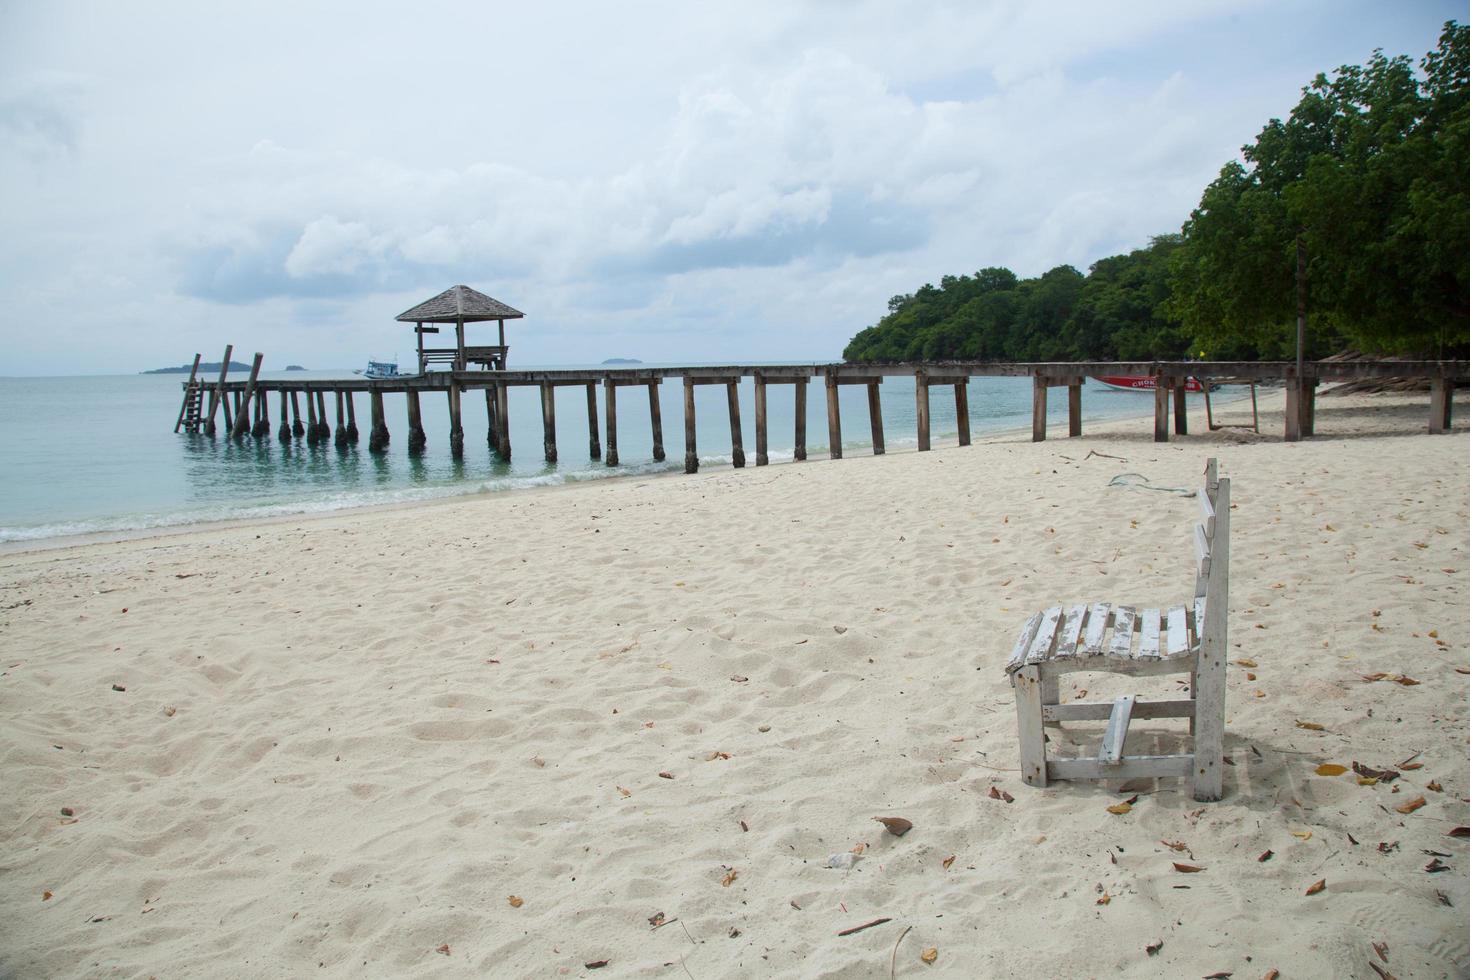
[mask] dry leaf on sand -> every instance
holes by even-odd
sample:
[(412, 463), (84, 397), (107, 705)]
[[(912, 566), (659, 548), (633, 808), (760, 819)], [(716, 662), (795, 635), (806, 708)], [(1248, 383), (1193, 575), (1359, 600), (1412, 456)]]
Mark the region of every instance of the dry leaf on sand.
[(1318, 766), (1315, 771), (1318, 776), (1333, 777), (1341, 775), (1348, 771), (1348, 767), (1333, 763), (1325, 763)]
[(883, 824), (887, 832), (900, 837), (907, 833), (913, 826), (909, 820), (901, 817), (887, 817), (875, 816), (873, 819)]
[(922, 952), (920, 957), (923, 962), (927, 964), (932, 964), (937, 961), (938, 953), (937, 947), (931, 947), (926, 949)]
[(508, 898), (508, 902), (512, 908), (519, 908), (524, 904), (524, 900), (520, 897), (515, 895), (510, 895)]
[(1307, 888), (1305, 894), (1309, 896), (1317, 894), (1325, 890), (1328, 885), (1325, 878), (1315, 882)]
[(1400, 814), (1407, 814), (1411, 813), (1425, 805), (1426, 801), (1425, 797), (1421, 795), (1402, 804), (1395, 808)]

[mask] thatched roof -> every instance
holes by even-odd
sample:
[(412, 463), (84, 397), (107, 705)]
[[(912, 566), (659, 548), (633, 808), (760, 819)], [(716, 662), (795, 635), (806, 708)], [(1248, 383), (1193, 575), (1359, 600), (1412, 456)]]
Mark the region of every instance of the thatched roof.
[(397, 316), (395, 320), (405, 322), (440, 323), (471, 322), (520, 318), (525, 314), (493, 298), (463, 285), (456, 285)]

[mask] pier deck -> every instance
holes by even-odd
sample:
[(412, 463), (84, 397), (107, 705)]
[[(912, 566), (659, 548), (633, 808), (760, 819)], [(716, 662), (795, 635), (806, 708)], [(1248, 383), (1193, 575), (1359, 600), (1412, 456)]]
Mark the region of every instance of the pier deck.
[[(1082, 435), (1081, 390), (1086, 376), (1148, 376), (1155, 380), (1155, 441), (1169, 441), (1171, 404), (1175, 434), (1188, 434), (1185, 380), (1276, 383), (1284, 384), (1287, 394), (1284, 438), (1291, 442), (1314, 434), (1316, 385), (1325, 382), (1399, 378), (1428, 380), (1430, 387), (1429, 433), (1450, 429), (1454, 385), (1470, 377), (1470, 361), (1322, 361), (1306, 363), (1299, 373), (1295, 362), (1054, 362), (1006, 363), (947, 361), (872, 365), (829, 363), (570, 369), (441, 371), (403, 378), (259, 379), (262, 354), (256, 354), (247, 380), (228, 380), (229, 350), (218, 380), (212, 382), (190, 375), (177, 427), (214, 434), (216, 416), (222, 409), (226, 431), (234, 435), (269, 436), (271, 395), (278, 396), (281, 440), (304, 437), (311, 443), (335, 437), (327, 418), (326, 395), (334, 397), (337, 445), (358, 441), (353, 394), (367, 392), (371, 410), (370, 451), (385, 452), (390, 436), (383, 405), (384, 393), (407, 395), (409, 452), (421, 451), (427, 440), (421, 423), (420, 396), (427, 391), (447, 393), (451, 451), (456, 458), (463, 453), (462, 400), (464, 391), (484, 390), (489, 421), (489, 442), (502, 459), (510, 459), (507, 390), (512, 387), (540, 387), (545, 459), (557, 460), (554, 388), (580, 385), (586, 389), (591, 457), (602, 458), (597, 389), (602, 387), (608, 465), (618, 465), (616, 389), (639, 385), (648, 389), (655, 460), (665, 458), (658, 390), (667, 378), (684, 380), (685, 470), (697, 472), (694, 387), (701, 385), (726, 385), (734, 466), (744, 466), (738, 386), (750, 378), (755, 392), (756, 465), (767, 464), (766, 387), (777, 383), (796, 386), (795, 459), (806, 459), (806, 399), (808, 384), (819, 378), (826, 392), (829, 451), (834, 459), (842, 455), (839, 386), (866, 385), (874, 454), (885, 452), (878, 387), (888, 377), (911, 377), (915, 382), (918, 449), (930, 450), (930, 388), (953, 388), (960, 446), (969, 444), (968, 380), (977, 377), (1029, 377), (1033, 379), (1033, 441), (1045, 440), (1048, 391), (1059, 386), (1068, 388), (1068, 433)], [(306, 400), (308, 423), (300, 423), (298, 394)]]

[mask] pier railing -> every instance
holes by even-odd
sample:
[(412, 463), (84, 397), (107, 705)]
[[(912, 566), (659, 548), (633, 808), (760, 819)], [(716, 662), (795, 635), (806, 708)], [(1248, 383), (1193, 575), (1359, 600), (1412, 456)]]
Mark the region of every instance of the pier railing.
[[(845, 385), (865, 385), (874, 454), (885, 452), (879, 387), (886, 377), (913, 378), (918, 449), (930, 450), (930, 388), (953, 388), (960, 446), (969, 444), (968, 381), (976, 377), (1031, 377), (1033, 381), (1033, 441), (1045, 440), (1049, 390), (1067, 388), (1069, 436), (1082, 435), (1082, 385), (1088, 376), (1143, 376), (1154, 381), (1154, 440), (1169, 441), (1171, 404), (1174, 434), (1188, 434), (1186, 384), (1197, 378), (1208, 392), (1211, 381), (1283, 383), (1287, 392), (1284, 439), (1292, 442), (1314, 434), (1316, 389), (1319, 383), (1392, 378), (1427, 379), (1430, 389), (1429, 433), (1449, 430), (1455, 382), (1470, 379), (1470, 361), (1322, 361), (1306, 363), (1299, 373), (1295, 362), (1224, 362), (1166, 361), (1005, 363), (953, 361), (887, 364), (809, 363), (805, 364), (514, 370), (450, 370), (390, 379), (259, 379), (262, 354), (256, 354), (247, 380), (228, 381), (229, 349), (218, 379), (211, 385), (190, 374), (177, 427), (213, 435), (220, 410), (227, 432), (264, 438), (271, 433), (270, 402), (273, 395), (279, 400), (281, 441), (304, 437), (311, 443), (333, 438), (341, 446), (358, 441), (353, 394), (367, 393), (371, 412), (370, 451), (386, 451), (390, 436), (382, 401), (385, 393), (403, 393), (407, 398), (408, 449), (417, 453), (427, 444), (419, 401), (424, 392), (447, 394), (451, 451), (456, 458), (463, 454), (462, 398), (465, 391), (485, 392), (491, 446), (503, 460), (511, 458), (507, 391), (514, 386), (540, 388), (545, 459), (557, 459), (554, 389), (579, 385), (586, 389), (590, 457), (602, 459), (597, 388), (602, 388), (608, 465), (618, 465), (617, 388), (647, 388), (655, 460), (665, 459), (659, 389), (667, 378), (681, 378), (684, 390), (685, 470), (697, 472), (694, 388), (703, 384), (726, 386), (734, 466), (745, 466), (738, 389), (747, 378), (754, 385), (756, 466), (767, 464), (766, 390), (771, 384), (795, 386), (795, 459), (806, 459), (807, 385), (819, 380), (826, 392), (829, 455), (843, 455), (838, 390)], [(336, 432), (327, 421), (327, 394), (335, 400)], [(305, 399), (308, 420), (302, 424), (298, 396)]]

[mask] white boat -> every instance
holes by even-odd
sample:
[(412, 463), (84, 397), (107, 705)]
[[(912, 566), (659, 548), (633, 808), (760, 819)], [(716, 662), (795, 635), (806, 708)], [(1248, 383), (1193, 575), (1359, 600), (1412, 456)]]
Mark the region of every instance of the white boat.
[(359, 374), (368, 379), (395, 379), (411, 377), (416, 375), (399, 372), (397, 362), (386, 362), (369, 360), (367, 369), (354, 371), (355, 374)]

